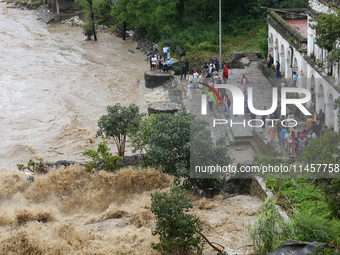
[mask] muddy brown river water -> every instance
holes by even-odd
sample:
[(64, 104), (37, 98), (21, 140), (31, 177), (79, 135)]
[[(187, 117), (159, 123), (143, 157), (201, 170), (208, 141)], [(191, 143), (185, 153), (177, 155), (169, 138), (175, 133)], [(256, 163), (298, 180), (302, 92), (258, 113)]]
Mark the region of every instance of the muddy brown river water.
[[(24, 179), (24, 174), (15, 170), (18, 163), (24, 163), (33, 157), (43, 157), (49, 161), (65, 160), (84, 161), (82, 154), (87, 148), (95, 148), (100, 139), (95, 137), (99, 117), (106, 113), (106, 106), (120, 103), (125, 106), (134, 103), (145, 113), (149, 102), (163, 100), (165, 95), (158, 90), (149, 90), (141, 87), (144, 72), (149, 68), (144, 55), (138, 52), (130, 53), (128, 49), (135, 49), (135, 44), (131, 41), (125, 42), (111, 34), (98, 33), (98, 42), (86, 41), (81, 29), (59, 24), (46, 25), (39, 20), (33, 11), (6, 8), (6, 3), (0, 2), (0, 171), (0, 254), (159, 254), (151, 249), (150, 244), (159, 240), (150, 233), (155, 226), (155, 219), (150, 210), (151, 202), (150, 193), (159, 190), (168, 191), (172, 178), (153, 169), (137, 172), (131, 169), (123, 169), (117, 174), (101, 172), (89, 174), (77, 165), (51, 172), (46, 175), (35, 176), (35, 181), (31, 183)], [(227, 199), (220, 195), (211, 200), (190, 196), (194, 206), (192, 212), (201, 218), (204, 232), (211, 240), (223, 244), (230, 254), (251, 254), (252, 247), (247, 236), (247, 221), (254, 221), (261, 200), (250, 196), (238, 196)], [(217, 254), (207, 247), (203, 254)]]
[(97, 129), (97, 122), (100, 116), (106, 113), (106, 106), (120, 103), (125, 106), (134, 103), (140, 107), (141, 111), (147, 111), (147, 102), (159, 99), (161, 95), (157, 95), (153, 91), (143, 92), (138, 85), (138, 81), (143, 79), (144, 73), (149, 67), (145, 59), (145, 55), (137, 51), (133, 53), (129, 52), (128, 48), (135, 49), (135, 44), (131, 41), (125, 42), (121, 39), (107, 33), (98, 33), (98, 42), (86, 41), (81, 28), (67, 26), (60, 24), (45, 24), (37, 18), (33, 11), (6, 8), (6, 3), (1, 2), (0, 7), (0, 101), (0, 135), (1, 139), (0, 154), (1, 167), (16, 169), (16, 164), (26, 162), (31, 157), (40, 156), (52, 161), (61, 159), (74, 160), (85, 160), (81, 154), (87, 147), (93, 147), (91, 143)]

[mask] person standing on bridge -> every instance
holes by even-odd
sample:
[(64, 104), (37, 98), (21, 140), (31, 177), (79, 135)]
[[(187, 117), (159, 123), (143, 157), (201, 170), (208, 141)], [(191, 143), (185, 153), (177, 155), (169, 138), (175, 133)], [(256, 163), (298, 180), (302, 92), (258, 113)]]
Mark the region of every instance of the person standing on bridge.
[(270, 125), (268, 130), (269, 138), (271, 141), (275, 140), (275, 136), (276, 130), (275, 122), (274, 121), (274, 125)]
[(193, 99), (193, 94), (192, 96), (193, 88), (193, 81), (189, 81), (189, 84), (187, 84), (188, 94), (190, 100), (192, 101)]
[[(212, 111), (213, 102), (214, 102), (212, 97), (211, 96), (207, 94), (208, 99), (209, 111)], [(209, 92), (213, 92), (210, 90), (209, 88)]]
[(183, 74), (186, 80), (186, 65), (184, 61), (181, 66), (181, 81), (183, 76)]
[(224, 104), (225, 102), (225, 110), (227, 113), (227, 117), (230, 117), (230, 111), (231, 101), (229, 97), (226, 93), (225, 91)]
[(244, 113), (247, 117), (250, 113), (248, 106), (248, 100), (247, 96), (245, 96), (244, 103)]
[(276, 78), (280, 78), (280, 64), (278, 60), (275, 62), (277, 63), (276, 66)]
[(164, 63), (167, 59), (167, 57), (168, 49), (166, 45), (164, 45), (163, 50), (163, 57)]
[(242, 90), (244, 94), (246, 90), (248, 85), (248, 81), (245, 75), (244, 74), (242, 80), (241, 78)]
[(273, 57), (272, 58), (271, 54), (269, 54), (268, 61), (267, 60), (267, 65), (268, 69), (270, 69), (274, 62)]
[(228, 76), (228, 68), (225, 64), (224, 66), (223, 71), (223, 81), (226, 85), (227, 82)]
[(157, 72), (156, 67), (156, 65), (158, 60), (156, 56), (157, 55), (153, 55), (152, 59), (151, 60), (152, 66), (152, 70), (153, 72)]
[(152, 58), (154, 57), (154, 53), (151, 53), (149, 57), (150, 67), (150, 71), (152, 71)]

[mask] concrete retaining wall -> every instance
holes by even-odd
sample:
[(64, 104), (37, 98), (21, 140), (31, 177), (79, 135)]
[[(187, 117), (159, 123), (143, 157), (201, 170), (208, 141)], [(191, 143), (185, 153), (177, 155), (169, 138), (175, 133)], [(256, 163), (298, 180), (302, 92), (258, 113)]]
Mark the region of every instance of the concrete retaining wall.
[[(274, 196), (271, 191), (267, 189), (266, 185), (262, 177), (258, 176), (254, 176), (253, 179), (250, 189), (250, 195), (259, 197), (260, 198), (264, 200), (268, 197), (273, 196), (274, 198)], [(289, 217), (286, 213), (279, 205), (276, 206), (280, 215), (284, 220), (286, 222), (290, 222), (290, 218)]]

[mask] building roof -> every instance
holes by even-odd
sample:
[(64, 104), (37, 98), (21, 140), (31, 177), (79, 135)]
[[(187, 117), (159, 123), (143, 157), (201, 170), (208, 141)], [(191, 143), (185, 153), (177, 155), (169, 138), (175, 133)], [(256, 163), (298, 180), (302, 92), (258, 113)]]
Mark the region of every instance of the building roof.
[(284, 20), (292, 27), (301, 35), (306, 38), (307, 38), (307, 33), (308, 27), (307, 23), (308, 23), (307, 19), (295, 19), (291, 20)]

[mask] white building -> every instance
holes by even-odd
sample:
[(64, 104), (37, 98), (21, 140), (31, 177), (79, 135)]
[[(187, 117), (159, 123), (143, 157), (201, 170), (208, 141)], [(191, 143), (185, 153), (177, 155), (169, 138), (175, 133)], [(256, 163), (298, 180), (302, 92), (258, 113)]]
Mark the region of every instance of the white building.
[[(316, 35), (314, 30), (310, 26), (312, 17), (318, 13), (329, 13), (340, 7), (340, 3), (330, 0), (309, 0), (310, 9), (291, 9), (269, 10), (267, 19), (268, 25), (268, 52), (274, 57), (274, 65), (278, 59), (280, 63), (280, 73), (286, 80), (291, 81), (294, 70), (299, 74), (299, 86), (309, 89), (313, 87), (316, 94), (316, 105), (315, 109), (318, 113), (320, 108), (325, 114), (325, 123), (329, 128), (333, 127), (335, 131), (338, 131), (338, 122), (337, 111), (334, 110), (334, 100), (340, 96), (340, 88), (338, 81), (338, 65), (331, 68), (322, 68), (320, 64), (327, 56), (327, 52), (316, 45), (315, 40)], [(331, 2), (334, 7), (328, 7)]]

